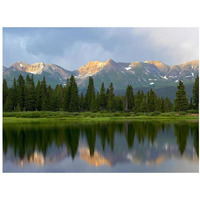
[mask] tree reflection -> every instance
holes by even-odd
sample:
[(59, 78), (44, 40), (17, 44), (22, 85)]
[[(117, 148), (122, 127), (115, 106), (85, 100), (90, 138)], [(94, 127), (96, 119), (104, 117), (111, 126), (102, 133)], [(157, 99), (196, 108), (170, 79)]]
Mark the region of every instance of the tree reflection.
[[(171, 125), (160, 122), (138, 121), (130, 121), (128, 122), (108, 122), (76, 123), (72, 122), (68, 123), (60, 123), (44, 124), (40, 123), (28, 124), (4, 124), (3, 129), (3, 150), (4, 154), (7, 154), (8, 150), (12, 152), (15, 157), (21, 160), (26, 156), (28, 160), (31, 159), (36, 151), (40, 152), (44, 157), (48, 154), (48, 150), (54, 145), (58, 147), (66, 146), (67, 151), (73, 160), (77, 153), (81, 139), (86, 139), (90, 153), (90, 157), (94, 156), (96, 145), (96, 139), (100, 140), (100, 144), (104, 152), (106, 147), (114, 151), (115, 149), (115, 139), (116, 135), (120, 135), (120, 138), (125, 136), (126, 144), (128, 149), (134, 149), (136, 140), (138, 144), (143, 144), (146, 140), (153, 145), (159, 133), (170, 133), (170, 129)], [(174, 133), (180, 154), (182, 155), (185, 151), (190, 130), (191, 128), (191, 135), (193, 139), (193, 145), (197, 155), (199, 155), (199, 141), (198, 124), (193, 122), (193, 125), (185, 123), (176, 123), (174, 126)]]
[(199, 128), (197, 124), (195, 127), (195, 125), (191, 127), (191, 134), (193, 137), (193, 144), (197, 155), (199, 158)]
[(178, 124), (176, 124), (174, 125), (175, 135), (177, 139), (177, 145), (178, 143), (179, 150), (182, 156), (183, 152), (184, 153), (187, 143), (187, 139), (189, 135), (189, 126), (182, 123)]

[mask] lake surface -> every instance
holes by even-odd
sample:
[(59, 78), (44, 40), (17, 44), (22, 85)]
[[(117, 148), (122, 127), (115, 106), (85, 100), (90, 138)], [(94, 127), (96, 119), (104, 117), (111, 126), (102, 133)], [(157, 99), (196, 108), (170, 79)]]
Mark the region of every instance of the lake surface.
[(144, 121), (126, 121), (104, 122), (68, 122), (60, 120), (53, 123), (16, 123), (18, 124), (6, 123), (3, 124), (3, 172), (199, 172), (199, 127), (198, 122), (191, 121), (189, 122), (184, 121), (180, 122)]

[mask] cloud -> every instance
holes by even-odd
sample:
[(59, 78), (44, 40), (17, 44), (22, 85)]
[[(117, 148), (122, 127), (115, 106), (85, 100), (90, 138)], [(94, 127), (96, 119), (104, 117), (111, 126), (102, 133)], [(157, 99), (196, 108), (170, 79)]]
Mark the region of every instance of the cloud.
[(198, 28), (137, 28), (139, 29), (134, 29), (133, 35), (140, 35), (141, 39), (143, 39), (144, 43), (144, 45), (151, 49), (153, 53), (158, 59), (160, 58), (164, 59), (160, 61), (164, 61), (168, 64), (173, 63), (173, 64), (177, 64), (185, 62), (192, 60), (199, 59), (199, 55)]
[(67, 48), (64, 50), (64, 54), (62, 56), (58, 56), (53, 59), (54, 63), (60, 63), (60, 65), (70, 70), (72, 70), (76, 69), (81, 66), (84, 65), (90, 61), (97, 61), (95, 60), (105, 61), (112, 57), (114, 57), (113, 56), (112, 52), (108, 51), (109, 50), (104, 49), (102, 45), (98, 43), (87, 43), (79, 41), (80, 42), (76, 42), (70, 47), (72, 48)]
[(105, 61), (110, 58), (116, 61), (129, 62), (151, 60), (160, 60), (167, 64), (179, 64), (191, 60), (198, 59), (198, 28), (4, 28), (3, 41), (3, 62), (5, 66), (9, 66), (16, 61), (21, 60), (30, 64), (37, 62), (54, 63), (70, 70), (74, 70), (90, 61), (98, 60)]

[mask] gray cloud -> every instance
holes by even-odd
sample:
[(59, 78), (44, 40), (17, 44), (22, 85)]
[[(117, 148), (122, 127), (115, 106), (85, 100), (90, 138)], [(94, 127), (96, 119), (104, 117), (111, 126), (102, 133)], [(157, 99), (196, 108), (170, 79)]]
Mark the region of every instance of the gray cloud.
[(87, 63), (87, 62), (96, 60), (105, 61), (110, 58), (117, 61), (129, 62), (151, 60), (160, 60), (168, 64), (177, 64), (194, 59), (198, 59), (198, 28), (3, 28), (3, 62), (5, 66), (9, 66), (16, 61), (21, 60), (30, 64), (37, 62), (55, 63), (67, 69), (73, 70)]

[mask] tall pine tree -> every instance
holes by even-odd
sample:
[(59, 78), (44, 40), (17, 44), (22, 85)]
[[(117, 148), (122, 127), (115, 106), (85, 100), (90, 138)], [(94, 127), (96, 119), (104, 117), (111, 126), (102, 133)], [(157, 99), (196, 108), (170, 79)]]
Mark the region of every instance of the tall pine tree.
[(6, 100), (6, 99), (8, 95), (8, 89), (7, 82), (4, 78), (3, 83), (3, 107), (4, 107)]
[(104, 83), (102, 83), (100, 91), (99, 100), (99, 104), (100, 110), (105, 110), (106, 108), (106, 97)]
[(126, 110), (133, 110), (134, 106), (134, 100), (133, 89), (131, 85), (128, 85), (126, 91)]
[(24, 110), (25, 102), (25, 83), (24, 79), (22, 75), (20, 75), (17, 81), (17, 99), (20, 109), (20, 110)]
[(69, 93), (70, 97), (69, 106), (69, 111), (72, 112), (76, 112), (80, 111), (79, 99), (78, 90), (78, 89), (74, 76), (72, 75), (70, 79), (70, 91)]
[(84, 108), (87, 110), (92, 111), (96, 111), (96, 101), (95, 92), (93, 78), (91, 77), (89, 77), (89, 82), (86, 95), (85, 98)]
[(192, 97), (194, 109), (198, 111), (199, 109), (199, 77), (198, 74), (195, 80), (195, 82), (193, 88), (193, 99)]
[(179, 81), (178, 89), (176, 93), (176, 97), (174, 101), (175, 111), (186, 111), (188, 109), (189, 105), (188, 100), (186, 96), (186, 93), (184, 85), (182, 81)]
[(115, 109), (115, 101), (114, 103), (115, 99), (114, 90), (113, 85), (111, 82), (109, 88), (108, 101), (107, 108), (109, 112), (116, 110)]

